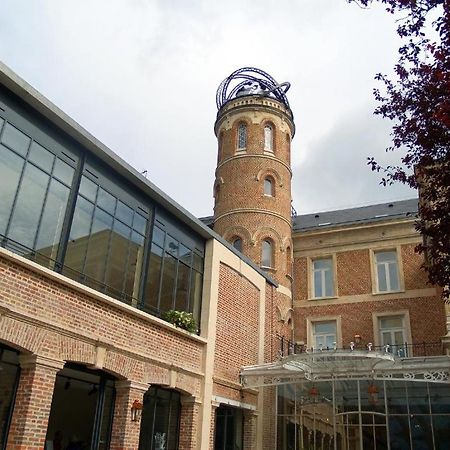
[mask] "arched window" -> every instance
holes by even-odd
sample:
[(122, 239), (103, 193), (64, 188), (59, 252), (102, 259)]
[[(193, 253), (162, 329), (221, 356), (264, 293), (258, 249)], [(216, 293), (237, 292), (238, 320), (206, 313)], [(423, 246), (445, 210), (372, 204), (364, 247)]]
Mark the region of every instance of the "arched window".
[(246, 149), (247, 145), (247, 126), (245, 123), (241, 122), (238, 127), (238, 145), (237, 150), (242, 150)]
[(288, 246), (286, 249), (286, 271), (287, 275), (292, 276), (292, 261), (291, 248)]
[(274, 195), (274, 183), (271, 177), (266, 177), (264, 180), (264, 195), (273, 197)]
[(273, 129), (272, 125), (267, 124), (264, 128), (264, 150), (267, 151), (273, 152)]
[(238, 237), (235, 237), (232, 242), (233, 247), (239, 251), (242, 252), (242, 239)]
[(265, 239), (262, 243), (262, 247), (261, 264), (262, 267), (272, 267), (273, 263), (273, 247), (272, 243), (269, 239)]

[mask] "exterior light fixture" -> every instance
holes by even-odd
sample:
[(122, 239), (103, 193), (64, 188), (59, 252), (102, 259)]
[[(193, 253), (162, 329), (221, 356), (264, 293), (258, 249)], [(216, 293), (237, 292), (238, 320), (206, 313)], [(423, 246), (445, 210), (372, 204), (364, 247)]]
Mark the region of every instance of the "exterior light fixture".
[(368, 386), (368, 391), (367, 389), (368, 395), (368, 399), (370, 404), (376, 405), (378, 402), (378, 395), (379, 391), (377, 387), (377, 386), (372, 383)]
[(142, 413), (143, 405), (138, 399), (134, 400), (132, 405), (131, 408), (131, 420), (135, 422), (140, 420), (141, 414)]
[(354, 341), (356, 345), (360, 344), (362, 339), (361, 336), (362, 335), (356, 334), (354, 336)]

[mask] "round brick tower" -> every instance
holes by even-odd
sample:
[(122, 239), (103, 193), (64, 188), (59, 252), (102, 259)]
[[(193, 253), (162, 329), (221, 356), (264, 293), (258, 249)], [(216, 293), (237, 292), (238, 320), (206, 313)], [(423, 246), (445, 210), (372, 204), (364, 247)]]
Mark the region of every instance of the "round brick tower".
[(293, 116), (284, 92), (290, 87), (288, 83), (279, 84), (267, 74), (257, 69), (245, 69), (236, 71), (223, 81), (218, 90), (217, 96), (218, 112), (215, 124), (215, 133), (218, 139), (218, 156), (214, 189), (214, 230), (270, 274), (278, 283), (286, 288), (291, 289), (292, 254), (291, 187), (290, 144), (295, 131)]

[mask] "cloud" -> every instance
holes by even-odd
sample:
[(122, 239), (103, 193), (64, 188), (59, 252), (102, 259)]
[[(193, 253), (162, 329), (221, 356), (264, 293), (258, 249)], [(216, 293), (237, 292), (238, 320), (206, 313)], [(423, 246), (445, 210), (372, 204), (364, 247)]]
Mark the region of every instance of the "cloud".
[(416, 191), (404, 185), (396, 185), (384, 187), (380, 185), (381, 174), (371, 171), (367, 163), (367, 157), (374, 156), (377, 160), (385, 165), (398, 162), (400, 158), (399, 152), (389, 153), (384, 152), (390, 141), (389, 135), (391, 124), (387, 121), (370, 114), (367, 106), (345, 116), (324, 136), (310, 145), (307, 158), (293, 168), (294, 175), (293, 188), (294, 205), (298, 212), (307, 212), (331, 210), (366, 204), (386, 202), (398, 199), (411, 198), (417, 195)]
[[(317, 186), (314, 179), (298, 188), (298, 179), (309, 180), (303, 169), (317, 164), (317, 153), (326, 149), (328, 170), (342, 170), (343, 154), (330, 144), (341, 141), (341, 150), (350, 149), (355, 158), (357, 149), (362, 150), (361, 165), (368, 152), (350, 140), (362, 138), (356, 126), (368, 131), (373, 123), (360, 120), (350, 125), (355, 135), (342, 136), (342, 117), (352, 116), (367, 106), (370, 111), (364, 117), (370, 121), (373, 76), (377, 71), (388, 72), (396, 59), (395, 25), (391, 16), (376, 6), (367, 12), (340, 0), (261, 0), (257, 2), (231, 0), (226, 3), (208, 0), (64, 0), (43, 0), (39, 2), (20, 0), (3, 0), (0, 18), (0, 58), (21, 76), (138, 170), (148, 170), (148, 178), (192, 213), (200, 216), (212, 214), (212, 191), (217, 147), (213, 129), (216, 114), (215, 93), (220, 82), (238, 67), (255, 66), (267, 71), (278, 81), (290, 81), (292, 85), (288, 97), (296, 119), (297, 135), (293, 142), (294, 204), (303, 205), (316, 198)], [(372, 189), (363, 187), (368, 180), (361, 178), (360, 192), (370, 202)], [(332, 198), (340, 190), (328, 184), (327, 196)], [(337, 172), (337, 182), (345, 185)], [(349, 188), (348, 201), (354, 198)], [(335, 204), (343, 198), (340, 192)]]

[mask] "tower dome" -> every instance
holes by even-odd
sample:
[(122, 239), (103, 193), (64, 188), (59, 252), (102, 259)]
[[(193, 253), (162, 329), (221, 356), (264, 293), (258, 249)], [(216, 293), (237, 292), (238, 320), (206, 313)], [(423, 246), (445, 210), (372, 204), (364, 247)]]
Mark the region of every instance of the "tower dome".
[(218, 154), (214, 192), (215, 203), (214, 210), (214, 229), (243, 253), (268, 272), (281, 284), (290, 289), (291, 281), (292, 242), (291, 237), (291, 181), (290, 144), (295, 131), (292, 112), (289, 105), (286, 93), (290, 86), (289, 82), (279, 83), (264, 71), (254, 68), (242, 68), (234, 72), (221, 83), (217, 91), (216, 99), (218, 110), (215, 126), (215, 132), (218, 139)]

